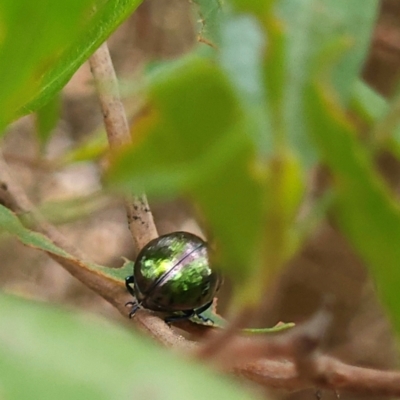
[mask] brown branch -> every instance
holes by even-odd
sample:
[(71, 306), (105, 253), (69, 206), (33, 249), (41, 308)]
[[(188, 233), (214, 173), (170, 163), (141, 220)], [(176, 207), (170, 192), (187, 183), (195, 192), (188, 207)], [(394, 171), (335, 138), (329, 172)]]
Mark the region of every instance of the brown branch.
[(323, 310), (308, 322), (292, 330), (275, 337), (263, 338), (253, 338), (237, 337), (231, 341), (230, 351), (218, 355), (214, 359), (223, 370), (228, 371), (269, 388), (276, 388), (290, 390), (301, 390), (309, 388), (321, 388), (337, 391), (341, 390), (361, 394), (396, 396), (400, 396), (400, 371), (385, 371), (349, 365), (337, 359), (319, 353), (318, 346), (330, 321), (330, 314)]
[(245, 327), (253, 312), (253, 310), (249, 307), (244, 307), (229, 324), (225, 329), (218, 331), (211, 332), (201, 346), (197, 350), (194, 356), (200, 360), (209, 360), (214, 359), (222, 354), (232, 354), (230, 350), (238, 332), (240, 329)]
[[(110, 147), (113, 150), (121, 146), (131, 143), (131, 135), (124, 108), (120, 98), (117, 79), (108, 49), (107, 44), (103, 43), (95, 53), (89, 59), (90, 66), (95, 82), (103, 116), (105, 126)], [(145, 195), (138, 196), (134, 196), (126, 201), (126, 205), (129, 228), (134, 242), (136, 253), (150, 241), (158, 236), (157, 230), (155, 226), (152, 214)]]
[(299, 374), (295, 364), (291, 361), (273, 360), (261, 360), (236, 367), (232, 371), (237, 375), (259, 384), (268, 388), (272, 388), (290, 390), (301, 390), (309, 388), (321, 388), (339, 391), (344, 391), (362, 394), (393, 396), (400, 396), (400, 372), (396, 371), (385, 371), (349, 365), (332, 357), (321, 355), (317, 355), (314, 361), (314, 374), (306, 378)]
[[(329, 319), (323, 312), (309, 322), (287, 333), (273, 337), (246, 337), (232, 334), (234, 326), (229, 334), (229, 349), (222, 345), (219, 352), (215, 345), (211, 346), (214, 361), (224, 370), (269, 388), (280, 388), (288, 390), (297, 390), (314, 387), (379, 395), (400, 396), (400, 372), (392, 371), (382, 371), (348, 365), (332, 357), (321, 355), (317, 349)], [(29, 213), (38, 228), (56, 243), (74, 255), (80, 252), (76, 249), (72, 248), (56, 229), (45, 221), (36, 211), (24, 192), (9, 173), (7, 164), (0, 157), (0, 177), (3, 182), (0, 186), (0, 201), (16, 212)], [(55, 260), (87, 286), (103, 297), (126, 316), (128, 311), (124, 306), (128, 296), (122, 287), (91, 271), (85, 269), (63, 258), (50, 254)], [(196, 344), (184, 339), (175, 333), (160, 319), (143, 310), (139, 310), (135, 319), (141, 329), (164, 345), (192, 354), (201, 354)], [(109, 113), (115, 100), (108, 90), (105, 99), (110, 102), (111, 106), (102, 105), (105, 118), (114, 127), (113, 118)], [(134, 241), (138, 245), (147, 236), (154, 236), (156, 232), (150, 218), (149, 231)], [(113, 138), (109, 141), (119, 145), (119, 138)], [(144, 218), (149, 218), (149, 212), (141, 210)], [(131, 225), (131, 232), (135, 232), (136, 219)], [(144, 199), (140, 207), (149, 207)], [(125, 124), (125, 133), (129, 131)], [(221, 335), (217, 342), (225, 336)], [(125, 139), (120, 139), (123, 144)], [(108, 95), (112, 96), (107, 100)]]
[[(0, 203), (26, 219), (39, 231), (43, 233), (58, 246), (66, 251), (70, 254), (82, 260), (88, 260), (88, 257), (82, 254), (79, 249), (75, 248), (55, 227), (46, 221), (36, 209), (11, 173), (7, 164), (0, 154)], [(130, 300), (130, 296), (123, 287), (109, 280), (92, 270), (80, 267), (79, 263), (74, 262), (65, 258), (56, 255), (52, 253), (46, 253), (72, 275), (86, 286), (102, 297), (120, 311), (127, 318), (129, 310), (125, 307), (125, 303)], [(187, 341), (183, 341), (181, 336), (177, 334), (172, 330), (159, 318), (146, 311), (140, 310), (135, 317), (135, 321), (138, 328), (164, 345), (177, 348), (184, 350), (193, 350), (193, 344)]]
[[(356, 393), (366, 393), (378, 395), (400, 396), (400, 372), (392, 371), (382, 371), (348, 365), (334, 358), (322, 355), (315, 351), (327, 322), (318, 316), (306, 324), (285, 333), (273, 337), (245, 336), (236, 335), (230, 338), (230, 348), (214, 354), (213, 360), (223, 370), (268, 388), (278, 388), (288, 390), (299, 390), (316, 387), (334, 390), (344, 390)], [(120, 286), (108, 281), (101, 276), (53, 254), (48, 254), (75, 277), (104, 298), (119, 310), (126, 317), (128, 312), (124, 305), (129, 298), (124, 289)], [(143, 310), (139, 310), (135, 318), (138, 327), (148, 335), (164, 345), (194, 355), (198, 350), (198, 345), (181, 337), (175, 333), (159, 318)], [(13, 191), (16, 184), (14, 180), (11, 191), (6, 185), (0, 185), (0, 202), (17, 205), (17, 209), (21, 210), (20, 199)], [(300, 367), (306, 358), (308, 364), (307, 368)], [(2, 165), (0, 176), (4, 177), (4, 170)]]

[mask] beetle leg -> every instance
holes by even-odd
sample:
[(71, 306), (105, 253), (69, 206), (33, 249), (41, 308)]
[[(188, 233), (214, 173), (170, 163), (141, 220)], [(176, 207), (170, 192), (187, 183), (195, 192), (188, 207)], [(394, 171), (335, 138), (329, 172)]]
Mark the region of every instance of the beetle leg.
[(134, 290), (133, 290), (132, 286), (129, 285), (134, 284), (134, 279), (133, 275), (132, 275), (125, 278), (125, 285), (129, 293), (133, 296), (135, 296)]
[(215, 323), (209, 318), (201, 315), (201, 313), (205, 311), (212, 305), (212, 301), (195, 310), (182, 311), (183, 315), (173, 315), (166, 318), (164, 320), (169, 326), (171, 323), (185, 320), (189, 319), (195, 315), (204, 322), (206, 323), (210, 322)]
[(140, 307), (140, 305), (136, 302), (134, 302), (130, 301), (125, 304), (125, 306), (131, 306), (132, 308), (129, 313), (129, 318), (131, 318), (135, 315), (137, 311)]
[(165, 318), (164, 321), (169, 325), (174, 322), (186, 320), (192, 317), (195, 313), (195, 311), (193, 310), (189, 310), (187, 311), (182, 311), (183, 315), (173, 315)]

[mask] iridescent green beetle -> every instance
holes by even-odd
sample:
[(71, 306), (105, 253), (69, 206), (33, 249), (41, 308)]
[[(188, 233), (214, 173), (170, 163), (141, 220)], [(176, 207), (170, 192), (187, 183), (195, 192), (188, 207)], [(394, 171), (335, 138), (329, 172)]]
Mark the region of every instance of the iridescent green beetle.
[(173, 232), (159, 237), (149, 242), (140, 252), (135, 262), (133, 274), (125, 279), (127, 289), (137, 300), (126, 304), (132, 306), (129, 316), (133, 317), (137, 310), (141, 307), (155, 311), (172, 313), (164, 320), (168, 323), (197, 316), (207, 323), (209, 319), (200, 314), (210, 307), (221, 282), (219, 274), (210, 267), (206, 244), (203, 240), (195, 235), (185, 232)]

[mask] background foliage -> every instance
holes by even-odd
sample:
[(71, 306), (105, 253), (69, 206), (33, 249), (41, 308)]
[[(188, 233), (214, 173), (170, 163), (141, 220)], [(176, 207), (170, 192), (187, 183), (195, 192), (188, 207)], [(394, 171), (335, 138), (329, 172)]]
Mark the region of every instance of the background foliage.
[[(129, 95), (141, 101), (132, 128), (133, 143), (113, 156), (104, 181), (108, 190), (130, 193), (147, 192), (153, 200), (183, 196), (195, 203), (216, 248), (213, 260), (232, 281), (234, 288), (233, 303), (235, 307), (258, 303), (275, 276), (302, 247), (325, 217), (332, 219), (368, 266), (396, 332), (400, 329), (400, 301), (398, 297), (400, 251), (394, 240), (400, 236), (400, 212), (397, 198), (381, 177), (375, 165), (375, 157), (383, 150), (398, 158), (397, 98), (388, 104), (360, 80), (360, 72), (366, 57), (378, 8), (378, 0), (225, 1), (195, 0), (192, 12), (198, 22), (199, 43), (187, 54), (172, 61), (163, 61), (145, 71), (143, 79)], [(207, 395), (222, 398), (247, 398), (231, 385), (195, 368), (182, 368), (183, 361), (172, 359), (141, 338), (129, 336), (119, 328), (68, 314), (64, 315), (44, 305), (13, 298), (3, 294), (0, 298), (2, 314), (0, 337), (0, 394), (7, 398), (26, 398), (26, 393), (36, 393), (41, 398), (50, 397), (48, 381), (57, 382), (66, 398), (130, 398), (132, 392), (147, 393), (149, 382), (157, 382), (154, 398), (203, 398)], [(46, 0), (16, 2), (10, 0), (1, 3), (0, 71), (4, 77), (0, 97), (0, 125), (2, 133), (10, 122), (22, 115), (37, 111), (39, 140), (44, 149), (50, 140), (59, 111), (59, 92), (82, 63), (137, 7), (140, 0), (76, 1), (64, 6)], [(58, 160), (57, 167), (98, 159), (105, 152), (104, 133), (97, 131), (85, 142)], [(50, 252), (46, 238), (31, 234), (3, 206), (0, 210), (0, 227), (26, 244)], [(309, 178), (312, 171), (323, 164), (330, 170), (329, 187), (305, 209), (310, 190)], [(111, 280), (122, 282), (122, 274), (96, 265), (84, 266), (96, 269)], [(171, 365), (171, 371), (161, 369), (164, 356)]]

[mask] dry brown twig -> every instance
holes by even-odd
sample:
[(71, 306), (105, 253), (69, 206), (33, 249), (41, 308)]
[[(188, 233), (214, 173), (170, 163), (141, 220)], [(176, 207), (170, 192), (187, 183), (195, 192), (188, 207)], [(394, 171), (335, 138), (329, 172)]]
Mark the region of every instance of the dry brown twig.
[[(107, 44), (103, 43), (93, 55), (89, 59), (90, 66), (95, 82), (100, 103), (108, 139), (111, 150), (114, 150), (131, 142), (131, 135), (124, 108), (120, 98), (117, 80), (109, 52)], [(136, 252), (142, 248), (151, 240), (157, 237), (158, 235), (146, 196), (143, 194), (126, 200), (126, 207), (129, 227), (131, 232)]]
[[(229, 333), (229, 349), (219, 345), (224, 334), (210, 338), (206, 347), (200, 348), (193, 342), (184, 339), (173, 331), (159, 318), (152, 315), (148, 311), (139, 310), (134, 320), (139, 328), (164, 345), (178, 349), (192, 356), (209, 359), (221, 369), (268, 388), (277, 388), (289, 390), (299, 390), (313, 387), (389, 396), (400, 396), (400, 371), (382, 371), (348, 365), (336, 359), (319, 353), (318, 347), (329, 320), (329, 313), (323, 311), (308, 323), (275, 337), (250, 337), (237, 334), (241, 319), (237, 320)], [(111, 146), (115, 147), (130, 142), (129, 130), (124, 111), (118, 95), (115, 73), (110, 60), (107, 47), (103, 45), (91, 59), (91, 66), (96, 82)], [(9, 172), (7, 164), (0, 157), (0, 201), (14, 211), (30, 213), (38, 230), (43, 232), (58, 245), (74, 255), (85, 257), (77, 249), (73, 248), (61, 234), (38, 214), (22, 189)], [(75, 277), (108, 301), (127, 317), (128, 311), (124, 305), (128, 296), (122, 287), (114, 285), (105, 279), (62, 258), (49, 254)], [(146, 199), (141, 196), (128, 203), (127, 209), (130, 228), (137, 250), (157, 234)]]

